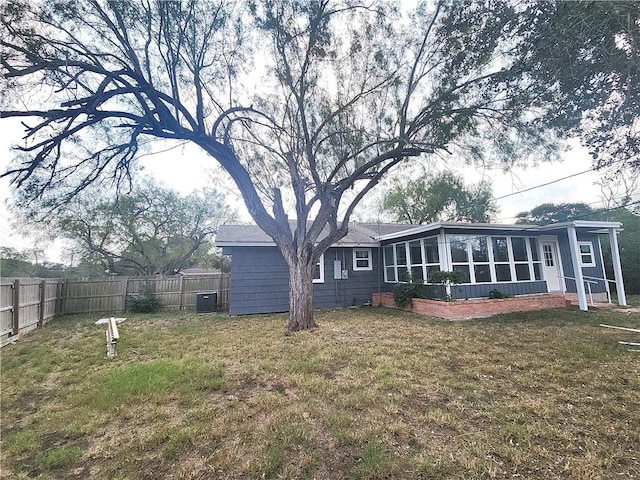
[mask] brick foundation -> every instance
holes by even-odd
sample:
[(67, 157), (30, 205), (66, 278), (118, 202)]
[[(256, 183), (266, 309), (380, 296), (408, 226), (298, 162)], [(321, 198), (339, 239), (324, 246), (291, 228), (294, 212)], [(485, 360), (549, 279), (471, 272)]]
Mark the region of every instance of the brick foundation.
[[(547, 309), (566, 308), (566, 300), (562, 294), (540, 294), (538, 295), (525, 295), (502, 299), (486, 299), (456, 300), (451, 302), (414, 298), (412, 308), (406, 308), (407, 311), (454, 320), (489, 317), (498, 314), (525, 311), (533, 311)], [(373, 293), (373, 305), (396, 308), (392, 293)]]

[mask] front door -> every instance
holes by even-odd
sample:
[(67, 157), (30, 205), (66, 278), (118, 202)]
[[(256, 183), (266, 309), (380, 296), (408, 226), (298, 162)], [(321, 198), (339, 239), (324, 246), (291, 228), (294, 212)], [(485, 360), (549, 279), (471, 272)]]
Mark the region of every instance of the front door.
[(561, 282), (560, 271), (557, 252), (557, 243), (554, 241), (542, 241), (543, 257), (543, 264), (544, 274), (549, 292), (562, 291)]

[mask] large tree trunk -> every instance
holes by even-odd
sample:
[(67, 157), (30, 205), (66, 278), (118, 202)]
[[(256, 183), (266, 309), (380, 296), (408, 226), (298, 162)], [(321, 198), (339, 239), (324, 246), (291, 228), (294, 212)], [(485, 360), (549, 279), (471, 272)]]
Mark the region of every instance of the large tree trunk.
[(289, 321), (287, 329), (287, 333), (314, 328), (317, 326), (314, 320), (313, 313), (313, 275), (315, 263), (310, 265), (300, 259), (292, 258), (288, 261), (289, 269), (289, 297), (290, 302), (289, 313)]

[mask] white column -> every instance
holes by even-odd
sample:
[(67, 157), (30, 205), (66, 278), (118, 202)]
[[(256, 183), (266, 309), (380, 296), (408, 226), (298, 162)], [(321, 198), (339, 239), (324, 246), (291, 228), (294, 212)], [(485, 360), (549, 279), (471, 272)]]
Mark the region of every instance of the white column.
[(598, 235), (598, 247), (600, 255), (600, 262), (602, 270), (602, 274), (604, 279), (605, 288), (607, 295), (608, 303), (611, 304), (611, 295), (609, 281), (608, 282), (605, 266), (601, 241), (601, 235)]
[(617, 230), (612, 227), (609, 231), (612, 259), (618, 299), (619, 306), (627, 306), (620, 259), (617, 237)]
[(588, 307), (582, 270), (577, 239), (576, 230), (574, 226), (569, 226), (567, 230), (575, 280), (580, 310), (587, 311)]
[[(440, 271), (452, 271), (453, 269), (452, 264), (449, 253), (449, 249), (447, 243), (445, 231), (441, 230), (438, 235), (438, 247), (440, 266)], [(445, 285), (446, 295), (451, 296), (451, 286), (448, 281)]]

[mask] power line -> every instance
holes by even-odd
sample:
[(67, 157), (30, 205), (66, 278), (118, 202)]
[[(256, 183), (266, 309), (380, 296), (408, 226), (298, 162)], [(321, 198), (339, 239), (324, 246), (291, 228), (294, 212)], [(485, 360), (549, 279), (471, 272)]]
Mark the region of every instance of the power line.
[(590, 169), (572, 174), (549, 182), (531, 187), (518, 191), (498, 197), (494, 198), (495, 201), (499, 200), (523, 193), (539, 188), (550, 185), (554, 183), (581, 175), (589, 172), (594, 171), (594, 168), (590, 168)]
[[(508, 194), (498, 197), (494, 198), (495, 201), (499, 200), (530, 191), (535, 189), (550, 185), (558, 182), (584, 174), (589, 172), (596, 171), (598, 168), (594, 166), (586, 170), (568, 175), (539, 185), (534, 186)], [(623, 159), (612, 162), (609, 166), (610, 166), (623, 161)]]

